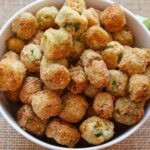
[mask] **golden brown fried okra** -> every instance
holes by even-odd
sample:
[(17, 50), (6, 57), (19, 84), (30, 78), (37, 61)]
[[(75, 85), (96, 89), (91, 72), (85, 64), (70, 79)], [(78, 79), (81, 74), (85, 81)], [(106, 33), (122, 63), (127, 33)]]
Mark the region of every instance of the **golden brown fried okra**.
[(130, 96), (132, 101), (137, 102), (143, 102), (149, 99), (150, 97), (150, 78), (145, 75), (139, 74), (134, 74), (136, 75), (132, 75), (129, 81), (129, 90)]
[(58, 143), (62, 145), (66, 145), (68, 147), (74, 147), (76, 144), (80, 139), (80, 133), (77, 128), (72, 125), (69, 124), (65, 122), (60, 120), (61, 119), (54, 119), (50, 121), (47, 127), (46, 131), (46, 135), (48, 138), (52, 138), (53, 139)]
[(77, 40), (74, 40), (73, 43), (73, 47), (71, 51), (70, 58), (73, 59), (78, 59), (84, 50), (84, 45), (82, 44), (83, 43)]
[(146, 69), (144, 73), (146, 76), (150, 78), (150, 66), (149, 64), (146, 68)]
[(86, 42), (89, 47), (90, 48), (94, 50), (100, 50), (106, 46), (106, 45), (109, 41), (109, 36), (107, 32), (102, 28), (98, 25), (96, 25), (91, 27), (87, 30), (85, 38), (86, 40)]
[(82, 13), (85, 8), (86, 10), (86, 5), (85, 0), (66, 0), (64, 4), (64, 6), (68, 6), (72, 8), (74, 10), (81, 14)]
[(32, 104), (33, 110), (35, 113), (41, 120), (48, 119), (51, 117), (55, 116), (59, 114), (62, 108), (61, 101), (61, 99), (53, 92), (49, 90), (42, 90), (44, 91), (40, 91), (35, 93), (30, 96), (30, 97)]
[(115, 111), (113, 116), (114, 116), (115, 121), (116, 121), (122, 124), (127, 125), (133, 125), (140, 121), (141, 118), (143, 117), (144, 113), (143, 103), (135, 103), (128, 97), (121, 97), (123, 98), (118, 98), (116, 102), (115, 103)]
[(58, 13), (58, 9), (54, 6), (49, 6), (51, 7), (47, 7), (41, 8), (41, 9), (37, 11), (36, 16), (37, 21), (39, 25), (39, 27), (42, 31), (43, 30), (47, 29), (51, 27), (55, 27), (56, 23), (55, 25), (55, 19)]
[(68, 86), (69, 87), (67, 87), (69, 91), (75, 94), (81, 93), (85, 88), (87, 83), (87, 77), (85, 73), (83, 68), (80, 66), (76, 66), (78, 67), (73, 67), (68, 71), (70, 71), (70, 75), (71, 81)]
[(114, 124), (111, 122), (107, 120), (94, 116), (89, 118), (88, 119), (83, 121), (80, 126), (81, 135), (83, 139), (87, 141), (89, 144), (98, 145), (104, 142), (109, 140), (109, 139), (113, 137), (114, 133)]
[(43, 52), (44, 50), (45, 56), (49, 59), (56, 60), (65, 58), (69, 56), (72, 48), (73, 46), (73, 42), (71, 34), (67, 32), (64, 30), (56, 30), (51, 28), (47, 30), (46, 31), (43, 36), (41, 40), (41, 48)]
[(3, 91), (14, 91), (18, 90), (21, 86), (24, 78), (26, 74), (26, 69), (23, 63), (19, 60), (19, 56), (15, 53), (10, 51), (11, 52), (8, 52), (1, 58), (0, 63), (0, 90)]
[(94, 111), (95, 111), (98, 116), (103, 118), (108, 119), (112, 118), (114, 109), (114, 100), (113, 96), (106, 92), (101, 92), (97, 94), (94, 101), (93, 106)]
[(109, 42), (106, 47), (102, 53), (102, 57), (104, 61), (109, 69), (114, 69), (118, 67), (118, 65), (120, 62), (122, 58), (123, 54), (124, 48), (120, 43), (113, 41), (111, 42)]
[(22, 39), (27, 40), (31, 39), (36, 33), (37, 32), (38, 24), (36, 18), (33, 16), (34, 15), (28, 12), (24, 12), (22, 13), (17, 17), (16, 18), (13, 22), (12, 25), (12, 30), (15, 34), (16, 33), (17, 36)]
[(13, 38), (8, 39), (7, 44), (8, 50), (11, 51), (16, 52), (14, 53), (20, 54), (21, 51), (25, 45), (25, 42), (22, 40), (18, 38), (13, 37)]
[(56, 24), (60, 27), (64, 29), (70, 33), (75, 37), (76, 37), (80, 36), (83, 32), (87, 30), (88, 22), (86, 18), (82, 15), (81, 15), (70, 7), (66, 6), (63, 6), (60, 10), (55, 20)]
[(123, 29), (123, 30), (116, 32), (112, 33), (112, 36), (114, 41), (118, 41), (120, 44), (125, 45), (132, 46), (134, 41), (133, 37), (133, 33), (128, 29)]
[(100, 17), (100, 21), (102, 25), (105, 29), (106, 30), (110, 32), (115, 32), (119, 31), (123, 29), (126, 23), (126, 19), (124, 10), (122, 9), (120, 5), (116, 4), (114, 4), (108, 7), (102, 12)]
[(69, 93), (68, 93), (62, 97), (63, 102), (62, 103), (63, 107), (62, 105), (62, 110), (60, 114), (59, 115), (60, 118), (68, 122), (72, 123), (76, 123), (82, 120), (82, 119), (85, 115), (86, 111), (88, 107), (88, 104), (86, 100), (83, 96), (78, 95)]
[(25, 46), (21, 52), (20, 58), (21, 60), (24, 64), (30, 73), (31, 72), (39, 72), (40, 68), (40, 64), (42, 59), (42, 55), (43, 55), (40, 49), (40, 46), (35, 44), (29, 44)]
[(100, 25), (100, 21), (98, 12), (93, 8), (88, 8), (90, 9), (85, 9), (82, 13), (82, 15), (86, 17), (88, 21), (88, 27), (91, 27), (95, 25)]
[(107, 87), (107, 91), (111, 93), (112, 95), (117, 96), (125, 96), (127, 93), (128, 77), (126, 74), (118, 70), (109, 70), (109, 76), (110, 80), (109, 83)]
[(39, 78), (33, 77), (26, 77), (20, 90), (20, 101), (21, 99), (22, 103), (27, 104), (31, 104), (31, 101), (30, 96), (35, 93), (42, 90), (42, 84)]
[(145, 71), (147, 64), (147, 55), (146, 51), (142, 50), (144, 49), (134, 48), (130, 48), (125, 50), (122, 58), (119, 65), (119, 69), (124, 72), (128, 73), (129, 75), (141, 73), (145, 72)]
[(19, 100), (20, 89), (16, 91), (7, 91), (6, 94), (8, 99), (13, 102), (18, 102)]
[(42, 120), (36, 116), (34, 112), (33, 111), (32, 107), (28, 105), (24, 105), (18, 110), (17, 115), (17, 121), (20, 127), (27, 131), (28, 132), (32, 133), (39, 136), (45, 135), (44, 134), (46, 128), (47, 120)]
[(48, 66), (41, 69), (40, 73), (41, 79), (44, 83), (47, 88), (51, 90), (55, 90), (64, 89), (66, 88), (70, 81), (70, 74), (66, 67), (62, 66), (64, 65), (56, 64), (50, 64), (52, 65), (48, 65)]
[(84, 90), (84, 94), (90, 98), (94, 98), (95, 97), (99, 90), (99, 89), (95, 87), (89, 83), (88, 83), (85, 88)]

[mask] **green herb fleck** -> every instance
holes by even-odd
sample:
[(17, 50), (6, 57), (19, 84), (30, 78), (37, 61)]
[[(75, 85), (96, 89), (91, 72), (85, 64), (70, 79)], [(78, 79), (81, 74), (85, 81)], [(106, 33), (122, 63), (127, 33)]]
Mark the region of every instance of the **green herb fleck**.
[(144, 23), (149, 30), (150, 30), (150, 19), (148, 19), (144, 21)]
[(118, 91), (118, 85), (115, 79), (114, 81), (113, 79), (112, 83), (112, 87), (113, 91)]
[(117, 63), (119, 64), (122, 58), (122, 54), (123, 55), (121, 52), (118, 56)]
[(67, 30), (72, 30), (73, 32), (77, 32), (80, 28), (80, 24), (74, 24), (76, 25), (71, 24), (67, 24), (63, 27)]

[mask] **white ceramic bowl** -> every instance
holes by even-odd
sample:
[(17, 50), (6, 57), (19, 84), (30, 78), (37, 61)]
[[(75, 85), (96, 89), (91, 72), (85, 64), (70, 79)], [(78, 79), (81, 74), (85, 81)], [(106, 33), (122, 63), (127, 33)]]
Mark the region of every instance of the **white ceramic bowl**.
[[(49, 149), (62, 150), (66, 150), (67, 148), (60, 147), (58, 146), (52, 145), (36, 138), (26, 132), (19, 127), (15, 119), (13, 111), (13, 107), (11, 103), (7, 101), (6, 97), (5, 97), (4, 93), (0, 92), (0, 111), (2, 115), (7, 121), (14, 129), (25, 137), (33, 142), (42, 146)], [(34, 2), (25, 7), (16, 13), (4, 26), (1, 30), (0, 33), (0, 58), (5, 52), (6, 48), (5, 41), (12, 35), (11, 28), (11, 24), (15, 17), (19, 15), (20, 13), (24, 11), (28, 11), (34, 13), (39, 9), (45, 6), (56, 5), (54, 6), (61, 7), (64, 1), (62, 0), (38, 0)], [(150, 34), (149, 32), (142, 23), (140, 23), (130, 11), (124, 8), (125, 12), (126, 12), (127, 20), (129, 26), (132, 30), (134, 34), (135, 41), (135, 45), (139, 47), (150, 47)], [(129, 128), (128, 130), (121, 134), (117, 136), (110, 141), (104, 144), (98, 146), (83, 148), (81, 149), (85, 150), (93, 150), (100, 149), (112, 146), (112, 145), (117, 143), (123, 140), (128, 137), (138, 129), (147, 119), (150, 115), (150, 100), (149, 102), (146, 106), (145, 110), (145, 114), (143, 118), (139, 123), (134, 126)], [(86, 0), (87, 6), (88, 7), (93, 7), (101, 9), (103, 9), (108, 6), (112, 4), (114, 2), (107, 0)]]

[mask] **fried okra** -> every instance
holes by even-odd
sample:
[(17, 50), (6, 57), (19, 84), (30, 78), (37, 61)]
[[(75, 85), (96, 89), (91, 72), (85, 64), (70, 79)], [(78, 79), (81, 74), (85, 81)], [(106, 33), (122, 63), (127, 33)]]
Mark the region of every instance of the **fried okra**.
[(54, 6), (49, 6), (51, 7), (47, 7), (41, 8), (38, 12), (37, 10), (36, 17), (37, 21), (39, 25), (39, 27), (42, 31), (43, 30), (47, 29), (51, 27), (55, 27), (56, 26), (55, 21), (55, 19), (58, 13), (58, 9)]
[(82, 13), (83, 17), (84, 15), (88, 21), (88, 28), (93, 26), (96, 25), (100, 25), (100, 21), (98, 12), (93, 8), (88, 8), (90, 9), (85, 9)]
[(101, 92), (97, 94), (94, 100), (93, 104), (93, 108), (96, 113), (98, 116), (103, 118), (108, 119), (112, 118), (114, 109), (114, 100), (113, 96), (106, 92)]
[(28, 12), (24, 12), (22, 13), (17, 17), (16, 18), (13, 22), (12, 25), (12, 31), (20, 38), (24, 40), (28, 40), (32, 38), (36, 33), (37, 32), (38, 24), (36, 18), (33, 16), (34, 15)]
[(133, 125), (139, 122), (142, 117), (143, 117), (144, 113), (143, 103), (135, 103), (128, 97), (121, 97), (123, 98), (118, 98), (116, 102), (115, 103), (115, 107), (114, 116), (113, 114), (115, 121), (116, 121), (122, 124), (130, 126), (131, 125)]
[(64, 30), (56, 30), (51, 28), (47, 30), (46, 31), (43, 36), (41, 40), (41, 47), (42, 51), (44, 51), (45, 56), (49, 59), (56, 60), (65, 58), (69, 56), (72, 48), (73, 46), (73, 42), (71, 34), (67, 32)]
[(84, 90), (84, 94), (90, 98), (94, 98), (95, 97), (99, 90), (99, 89), (95, 87), (89, 83), (88, 83), (85, 88)]
[(84, 10), (86, 9), (86, 5), (85, 0), (66, 0), (64, 4), (64, 6), (68, 6), (72, 8), (74, 10), (81, 14), (83, 11)]
[(18, 91), (7, 91), (6, 94), (8, 99), (13, 102), (18, 102), (19, 100), (19, 98), (20, 90), (16, 90)]
[(111, 93), (112, 95), (117, 96), (125, 96), (127, 93), (128, 77), (126, 74), (118, 70), (109, 70), (109, 76), (110, 80), (109, 83), (107, 87), (107, 91)]
[(137, 102), (143, 102), (149, 99), (150, 97), (150, 78), (145, 75), (139, 74), (134, 74), (136, 75), (132, 75), (129, 81), (129, 90), (130, 96), (132, 101)]
[(30, 41), (30, 42), (34, 44), (39, 45), (41, 44), (41, 39), (44, 33), (44, 31), (39, 30), (35, 35)]
[(48, 120), (42, 120), (38, 117), (37, 117), (33, 111), (31, 106), (27, 105), (24, 105), (18, 110), (17, 115), (17, 121), (20, 127), (24, 129), (26, 131), (34, 134), (40, 136), (44, 135), (46, 127), (47, 121)]
[(102, 88), (107, 86), (109, 82), (109, 73), (107, 68), (106, 65), (103, 60), (99, 61), (96, 60), (92, 61), (91, 65), (87, 67), (84, 67), (85, 72), (89, 80), (90, 84), (91, 84), (97, 88)]
[(53, 139), (58, 143), (62, 145), (64, 145), (71, 148), (72, 147), (74, 147), (80, 139), (80, 133), (76, 127), (67, 123), (67, 122), (62, 121), (59, 119), (52, 119), (49, 123), (46, 130), (46, 135), (48, 138), (52, 138)]
[(131, 30), (125, 29), (122, 30), (117, 32), (112, 33), (112, 36), (114, 41), (118, 41), (120, 44), (125, 45), (132, 46), (134, 41), (133, 36), (133, 32), (132, 34)]
[(59, 114), (62, 108), (61, 101), (61, 99), (53, 92), (49, 90), (42, 90), (44, 91), (40, 91), (35, 93), (30, 96), (30, 97), (32, 104), (33, 110), (35, 113), (41, 120), (48, 119), (51, 117), (55, 116)]
[(21, 86), (24, 78), (26, 74), (26, 69), (23, 63), (19, 60), (19, 56), (15, 53), (10, 51), (6, 53), (0, 60), (0, 90), (3, 91), (14, 91), (18, 90)]
[(18, 38), (12, 37), (14, 38), (10, 38), (7, 42), (7, 46), (9, 51), (12, 51), (18, 54), (20, 54), (21, 51), (25, 45), (25, 42), (22, 40)]
[(63, 6), (60, 10), (55, 20), (56, 24), (60, 27), (64, 29), (70, 33), (75, 37), (76, 37), (80, 36), (83, 32), (87, 30), (88, 22), (86, 18), (84, 17), (86, 16), (81, 15), (77, 12), (71, 8), (67, 6)]
[(62, 65), (58, 64), (50, 64), (52, 65), (48, 65), (47, 67), (41, 69), (40, 73), (41, 79), (44, 83), (47, 88), (51, 90), (55, 90), (64, 89), (66, 88), (70, 81), (70, 74), (67, 68)]
[(110, 32), (116, 32), (122, 30), (126, 24), (126, 19), (124, 10), (122, 9), (120, 5), (116, 4), (114, 4), (108, 7), (102, 12), (100, 17), (100, 21), (102, 25), (105, 29), (106, 30)]
[(89, 144), (98, 145), (104, 142), (109, 140), (109, 139), (113, 137), (114, 133), (114, 124), (110, 121), (103, 119), (99, 117), (94, 116), (89, 118), (88, 119), (83, 121), (80, 126), (80, 130), (82, 138), (88, 142)]
[(31, 101), (30, 96), (35, 93), (42, 90), (42, 84), (39, 78), (28, 76), (30, 77), (26, 77), (20, 90), (20, 96), (19, 96), (21, 101), (23, 102), (21, 103), (27, 104), (31, 104)]
[(150, 64), (150, 48), (146, 48), (142, 49), (147, 53), (147, 62), (149, 66)]
[(129, 75), (141, 73), (145, 72), (145, 71), (147, 64), (147, 55), (146, 51), (141, 50), (143, 49), (135, 48), (130, 48), (125, 50), (122, 58), (119, 64), (119, 69), (124, 72), (128, 73)]
[(80, 41), (76, 40), (74, 40), (73, 43), (73, 47), (71, 51), (70, 58), (74, 60), (78, 59), (84, 50), (84, 46)]
[(20, 58), (21, 60), (24, 64), (30, 73), (31, 72), (39, 72), (40, 68), (40, 64), (42, 59), (42, 55), (43, 55), (40, 49), (40, 46), (35, 44), (29, 44), (25, 46), (21, 52)]
[(89, 47), (90, 48), (94, 50), (100, 50), (106, 46), (106, 45), (109, 41), (109, 36), (108, 34), (104, 29), (97, 25), (91, 27), (87, 30), (85, 38), (86, 40), (86, 42)]
[(86, 67), (91, 65), (92, 61), (97, 60), (99, 61), (103, 59), (102, 58), (101, 55), (91, 49), (86, 49), (88, 50), (84, 50), (84, 51), (80, 57), (81, 60), (84, 66), (86, 66)]
[(122, 58), (123, 54), (124, 48), (120, 43), (113, 41), (111, 42), (109, 42), (106, 47), (102, 53), (102, 57), (104, 61), (109, 69), (113, 69), (118, 68), (118, 64), (119, 64)]
[(60, 118), (68, 122), (72, 123), (76, 123), (82, 120), (82, 119), (85, 115), (86, 111), (88, 107), (88, 104), (86, 100), (83, 96), (78, 95), (69, 93), (68, 93), (62, 97), (62, 110), (60, 114), (59, 115)]
[(73, 67), (68, 71), (70, 71), (70, 75), (71, 81), (68, 86), (69, 87), (67, 87), (70, 92), (75, 94), (82, 93), (82, 92), (85, 88), (87, 83), (87, 77), (85, 73), (83, 68), (80, 66), (76, 66), (78, 67)]

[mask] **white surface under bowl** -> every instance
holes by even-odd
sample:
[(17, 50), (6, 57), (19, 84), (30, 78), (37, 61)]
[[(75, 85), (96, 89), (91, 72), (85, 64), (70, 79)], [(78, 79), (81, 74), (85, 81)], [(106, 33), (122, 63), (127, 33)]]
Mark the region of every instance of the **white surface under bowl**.
[[(23, 135), (25, 137), (33, 142), (42, 146), (49, 149), (61, 150), (65, 150), (69, 148), (65, 148), (53, 145), (50, 144), (38, 139), (21, 129), (18, 125), (13, 114), (13, 108), (10, 103), (11, 102), (8, 102), (5, 96), (1, 91), (0, 93), (0, 111), (2, 115), (12, 127), (16, 129), (16, 131)], [(62, 0), (38, 0), (34, 2), (25, 7), (16, 13), (4, 26), (1, 30), (0, 33), (0, 57), (6, 52), (6, 48), (5, 41), (11, 36), (12, 36), (11, 28), (11, 24), (15, 17), (19, 15), (20, 13), (24, 11), (28, 11), (34, 13), (39, 9), (45, 6), (56, 5), (54, 6), (61, 7), (64, 1)], [(126, 15), (129, 28), (130, 27), (134, 34), (135, 41), (135, 45), (138, 47), (150, 47), (150, 34), (149, 32), (142, 23), (140, 23), (130, 11), (124, 8)], [(101, 145), (92, 147), (82, 148), (84, 150), (94, 150), (101, 149), (112, 146), (112, 145), (117, 143), (123, 140), (128, 137), (132, 134), (147, 120), (150, 115), (150, 100), (149, 102), (146, 106), (145, 110), (145, 114), (142, 120), (137, 124), (130, 128), (119, 136), (117, 136), (110, 141)], [(107, 0), (86, 0), (87, 6), (88, 7), (94, 7), (102, 10), (106, 7), (112, 4), (114, 2)], [(82, 149), (80, 148), (73, 148), (76, 149)]]

